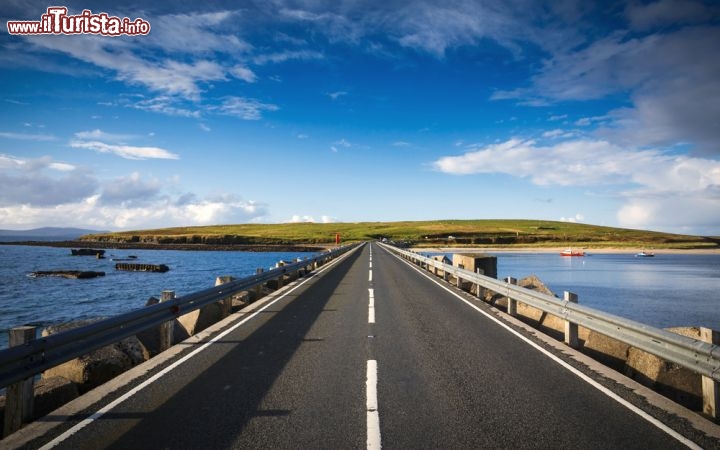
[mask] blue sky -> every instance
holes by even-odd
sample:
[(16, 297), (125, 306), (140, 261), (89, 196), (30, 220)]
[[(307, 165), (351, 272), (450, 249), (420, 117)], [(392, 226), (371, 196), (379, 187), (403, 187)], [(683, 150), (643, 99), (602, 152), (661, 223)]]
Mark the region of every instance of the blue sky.
[(717, 2), (666, 0), (651, 2), (527, 1), (333, 1), (183, 2), (173, 7), (163, 2), (64, 2), (71, 15), (83, 10), (149, 21), (152, 30), (148, 36), (48, 35), (10, 36), (5, 23), (10, 20), (38, 20), (51, 4), (12, 0), (3, 3), (0, 47), (0, 229), (23, 229), (44, 226), (73, 226), (112, 230), (229, 223), (332, 222), (504, 218), (544, 219), (720, 236), (720, 12)]

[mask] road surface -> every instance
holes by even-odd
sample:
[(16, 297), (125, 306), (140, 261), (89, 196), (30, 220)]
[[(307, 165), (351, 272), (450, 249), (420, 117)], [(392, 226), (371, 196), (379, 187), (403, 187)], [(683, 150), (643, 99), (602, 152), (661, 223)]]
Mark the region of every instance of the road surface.
[(169, 361), (156, 381), (126, 387), (106, 399), (117, 404), (96, 414), (102, 403), (85, 412), (82, 428), (66, 425), (54, 432), (56, 448), (166, 449), (352, 449), (373, 448), (402, 449), (537, 448), (687, 448), (681, 442), (601, 392), (518, 336), (478, 311), (488, 307), (470, 300), (462, 301), (448, 289), (375, 244), (368, 244), (292, 286), (254, 315), (246, 317), (229, 332), (184, 350), (185, 362)]

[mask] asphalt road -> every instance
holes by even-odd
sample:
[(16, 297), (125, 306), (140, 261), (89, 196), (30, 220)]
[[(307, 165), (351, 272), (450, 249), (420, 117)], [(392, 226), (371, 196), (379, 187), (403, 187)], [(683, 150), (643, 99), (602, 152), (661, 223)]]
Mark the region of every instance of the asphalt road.
[[(315, 276), (189, 360), (181, 364), (58, 444), (57, 448), (168, 449), (357, 449), (375, 445), (390, 449), (547, 448), (686, 448), (681, 443), (600, 392), (513, 334), (504, 329), (377, 245), (365, 245), (319, 276)], [(368, 383), (370, 371), (378, 379)]]

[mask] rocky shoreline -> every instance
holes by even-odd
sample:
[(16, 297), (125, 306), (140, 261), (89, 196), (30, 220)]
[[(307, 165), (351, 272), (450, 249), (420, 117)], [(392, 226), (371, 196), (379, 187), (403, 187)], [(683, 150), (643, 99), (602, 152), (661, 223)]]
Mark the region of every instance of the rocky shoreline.
[(296, 244), (182, 244), (135, 242), (107, 242), (76, 240), (74, 241), (30, 241), (0, 242), (1, 245), (41, 246), (67, 248), (84, 248), (88, 247), (108, 249), (135, 249), (158, 250), (179, 250), (202, 251), (234, 251), (257, 252), (315, 252), (324, 251), (334, 247), (334, 244), (310, 244), (306, 245)]

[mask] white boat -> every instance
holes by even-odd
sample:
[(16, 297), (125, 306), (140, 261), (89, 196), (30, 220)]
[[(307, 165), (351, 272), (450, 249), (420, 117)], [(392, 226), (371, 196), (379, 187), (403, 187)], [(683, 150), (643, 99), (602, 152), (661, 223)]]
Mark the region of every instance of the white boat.
[(643, 250), (644, 251), (639, 252), (634, 255), (637, 257), (653, 257), (656, 255), (652, 252), (647, 252)]

